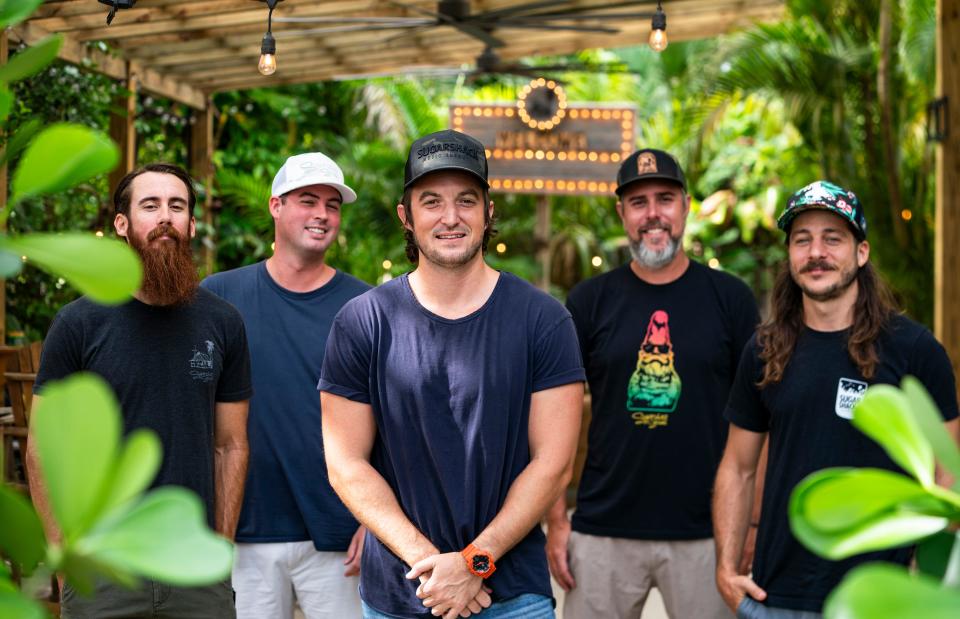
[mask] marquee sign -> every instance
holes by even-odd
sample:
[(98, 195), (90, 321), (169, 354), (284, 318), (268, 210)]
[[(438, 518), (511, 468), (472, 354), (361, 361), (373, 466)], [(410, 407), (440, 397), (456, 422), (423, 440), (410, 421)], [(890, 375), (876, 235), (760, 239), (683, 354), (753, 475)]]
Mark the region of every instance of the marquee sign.
[(568, 103), (561, 85), (540, 77), (523, 88), (516, 103), (452, 102), (450, 106), (451, 127), (474, 137), (485, 145), (491, 190), (501, 192), (570, 195), (608, 195), (614, 191), (616, 175), (621, 161), (635, 150), (636, 109), (632, 106), (585, 103)]

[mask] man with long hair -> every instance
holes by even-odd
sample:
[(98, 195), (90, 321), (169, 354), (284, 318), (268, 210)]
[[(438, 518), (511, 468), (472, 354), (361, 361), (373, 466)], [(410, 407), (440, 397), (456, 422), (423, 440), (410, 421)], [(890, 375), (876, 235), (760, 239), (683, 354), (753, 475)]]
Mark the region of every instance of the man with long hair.
[(328, 483), (319, 428), (321, 412), (316, 389), (330, 326), (342, 305), (371, 286), (329, 265), (325, 257), (339, 234), (343, 204), (355, 202), (357, 195), (345, 182), (341, 168), (323, 153), (313, 152), (290, 156), (275, 175), (268, 209), (274, 221), (274, 253), (267, 260), (208, 277), (201, 285), (235, 305), (243, 317), (250, 346), (254, 394), (251, 400), (248, 424), (250, 464), (237, 533), (237, 550), (233, 570), (238, 619), (294, 619), (294, 599), (307, 619), (357, 617), (360, 613), (357, 577), (364, 533)]
[(369, 532), (362, 557), (360, 590), (365, 618), (462, 616), (548, 618), (554, 614), (540, 518), (570, 480), (582, 405), (584, 376), (571, 317), (556, 300), (512, 274), (495, 271), (485, 262), (483, 248), (491, 232), (494, 205), (488, 198), (487, 164), (483, 145), (469, 135), (444, 130), (414, 141), (405, 168), (405, 196), (397, 210), (416, 269), (350, 301), (336, 317), (328, 340), (320, 384), (324, 446), (331, 485)]
[(642, 149), (625, 159), (618, 172), (616, 209), (628, 238), (632, 261), (575, 286), (566, 300), (576, 326), (591, 393), (591, 415), (586, 460), (572, 520), (567, 517), (565, 499), (557, 500), (548, 517), (548, 558), (554, 578), (567, 592), (563, 614), (573, 619), (593, 617), (639, 618), (651, 588), (658, 588), (671, 618), (721, 619), (728, 614), (713, 584), (715, 563), (709, 497), (727, 430), (721, 413), (743, 348), (760, 320), (752, 291), (739, 278), (690, 260), (682, 245), (691, 203), (682, 169), (674, 156), (657, 149)]
[[(716, 584), (727, 605), (741, 617), (799, 619), (819, 617), (825, 597), (851, 568), (870, 559), (907, 563), (911, 549), (886, 550), (836, 562), (820, 558), (805, 549), (790, 533), (787, 502), (794, 487), (807, 475), (823, 468), (840, 466), (897, 468), (881, 447), (851, 425), (852, 411), (870, 384), (898, 384), (905, 375), (914, 375), (925, 385), (940, 408), (949, 433), (956, 439), (958, 410), (954, 375), (946, 352), (927, 329), (898, 313), (891, 293), (869, 261), (870, 253), (864, 210), (855, 193), (823, 180), (800, 189), (789, 200), (777, 224), (786, 234), (788, 256), (774, 286), (770, 316), (746, 346), (724, 414), (730, 422), (728, 441), (716, 479), (713, 508), (718, 560)], [(749, 522), (758, 458), (769, 432), (769, 450), (759, 523)], [(752, 576), (737, 570), (749, 526), (759, 526)]]
[[(251, 390), (248, 351), (242, 319), (234, 307), (213, 294), (200, 288), (189, 244), (195, 233), (194, 208), (196, 201), (192, 180), (182, 168), (169, 164), (150, 164), (123, 177), (114, 193), (115, 231), (139, 253), (144, 273), (141, 286), (130, 301), (118, 306), (103, 306), (83, 297), (63, 307), (55, 318), (45, 341), (35, 388), (40, 393), (46, 384), (83, 370), (101, 375), (115, 392), (123, 415), (124, 432), (146, 427), (157, 434), (163, 448), (163, 460), (152, 486), (177, 485), (194, 491), (205, 504), (208, 524), (227, 539), (233, 539), (241, 504), (247, 464), (246, 419)], [(188, 589), (148, 581), (132, 591), (101, 579), (90, 598), (79, 596), (67, 582), (62, 591), (62, 617), (76, 619), (104, 619), (138, 616), (233, 618), (234, 608), (230, 582)], [(28, 440), (28, 465), (32, 497), (51, 541), (60, 538), (44, 494), (33, 442)]]

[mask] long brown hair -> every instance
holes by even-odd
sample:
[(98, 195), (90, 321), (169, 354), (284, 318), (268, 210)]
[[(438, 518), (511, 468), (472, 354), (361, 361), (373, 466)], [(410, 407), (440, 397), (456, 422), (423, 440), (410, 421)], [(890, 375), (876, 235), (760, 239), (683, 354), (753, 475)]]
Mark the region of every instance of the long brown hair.
[[(789, 271), (789, 267), (786, 262), (778, 273), (772, 293), (770, 318), (757, 329), (757, 342), (760, 357), (764, 363), (763, 373), (757, 387), (762, 388), (782, 380), (785, 369), (794, 351), (798, 337), (804, 325), (802, 311), (803, 306), (802, 291), (793, 279)], [(854, 310), (854, 320), (847, 343), (848, 354), (860, 371), (863, 377), (869, 379), (873, 377), (879, 360), (875, 343), (891, 317), (900, 311), (888, 286), (869, 261), (863, 267), (859, 268), (856, 278), (858, 289)]]

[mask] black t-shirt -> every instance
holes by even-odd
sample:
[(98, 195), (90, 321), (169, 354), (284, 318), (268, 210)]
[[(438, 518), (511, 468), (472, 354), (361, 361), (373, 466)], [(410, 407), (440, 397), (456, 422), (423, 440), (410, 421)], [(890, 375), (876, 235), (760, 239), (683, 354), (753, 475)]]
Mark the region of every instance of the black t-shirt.
[(116, 307), (101, 306), (83, 297), (63, 307), (55, 318), (45, 340), (36, 385), (39, 394), (44, 384), (83, 370), (101, 375), (116, 393), (123, 416), (124, 435), (137, 428), (149, 428), (158, 434), (163, 448), (163, 461), (152, 486), (179, 485), (196, 492), (206, 504), (208, 523), (212, 524), (214, 500), (214, 403), (248, 400), (252, 394), (247, 343), (242, 319), (235, 308), (208, 291), (199, 288), (194, 302), (178, 307), (149, 306), (135, 299)]
[(748, 341), (724, 416), (743, 429), (771, 434), (753, 574), (757, 584), (769, 594), (766, 603), (774, 607), (820, 612), (825, 597), (851, 568), (869, 560), (882, 560), (906, 564), (912, 552), (909, 548), (871, 553), (841, 561), (830, 561), (813, 555), (792, 536), (788, 520), (788, 500), (795, 486), (810, 473), (829, 467), (871, 467), (900, 471), (880, 446), (850, 424), (853, 406), (862, 398), (868, 384), (899, 384), (904, 375), (915, 375), (927, 388), (947, 421), (958, 417), (955, 380), (947, 353), (928, 330), (901, 315), (892, 319), (878, 341), (879, 364), (872, 380), (864, 379), (846, 351), (848, 331), (819, 332), (806, 328), (799, 336), (795, 350), (779, 383), (758, 389), (763, 367), (754, 338)]
[(722, 413), (743, 346), (758, 323), (757, 303), (748, 287), (734, 276), (692, 262), (682, 276), (669, 284), (655, 285), (644, 282), (633, 273), (628, 264), (579, 284), (570, 294), (567, 303), (577, 329), (592, 398), (592, 417), (588, 438), (588, 450), (572, 524), (574, 530), (587, 534), (638, 539), (698, 539), (712, 537), (710, 498), (714, 477), (724, 446), (727, 428)]

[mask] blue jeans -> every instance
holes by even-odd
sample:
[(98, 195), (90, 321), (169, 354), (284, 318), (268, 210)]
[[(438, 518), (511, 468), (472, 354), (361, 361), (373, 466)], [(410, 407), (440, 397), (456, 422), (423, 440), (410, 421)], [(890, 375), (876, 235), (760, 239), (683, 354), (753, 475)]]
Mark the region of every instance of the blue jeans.
[[(523, 594), (514, 598), (493, 604), (478, 615), (471, 615), (487, 619), (555, 619), (552, 600), (548, 597), (535, 594)], [(389, 615), (372, 608), (364, 602), (363, 607), (363, 619), (398, 619), (398, 615)]]

